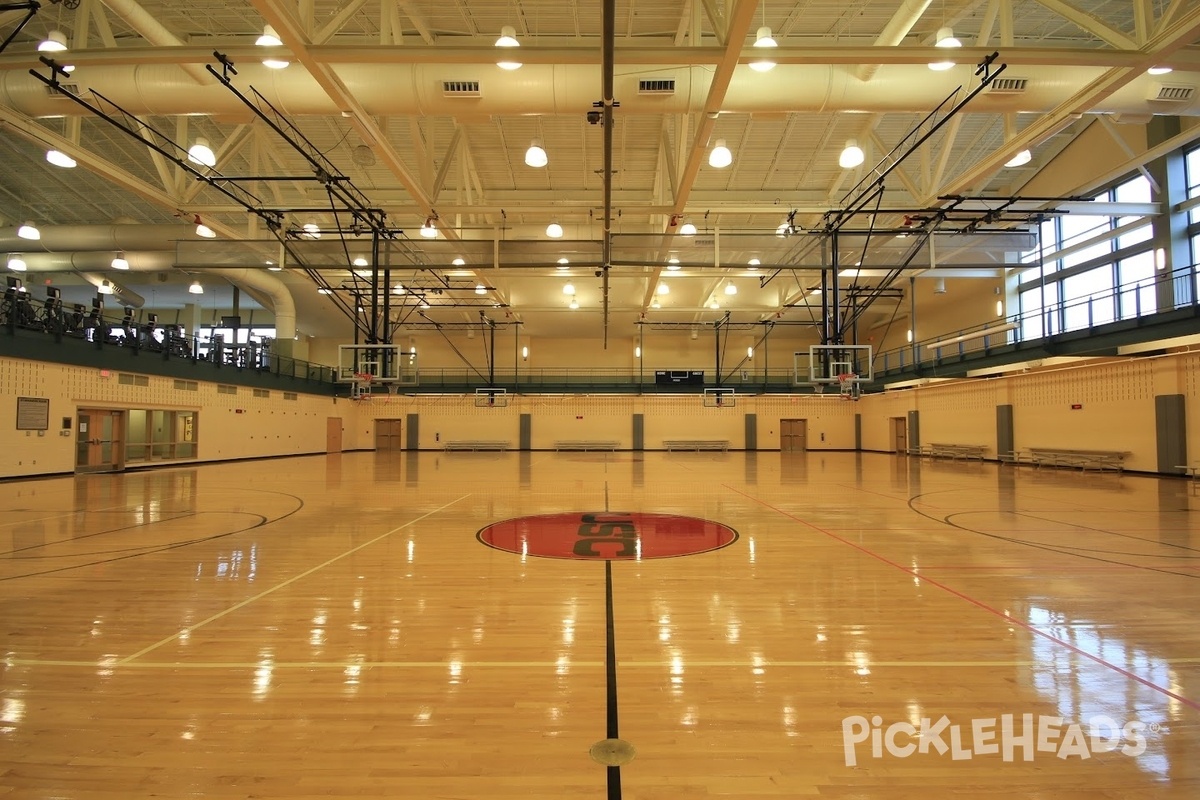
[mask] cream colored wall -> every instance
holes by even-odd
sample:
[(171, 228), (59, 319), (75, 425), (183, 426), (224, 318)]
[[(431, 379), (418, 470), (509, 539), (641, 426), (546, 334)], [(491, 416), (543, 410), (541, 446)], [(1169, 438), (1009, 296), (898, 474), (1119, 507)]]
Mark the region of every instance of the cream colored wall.
[(1157, 447), (1154, 396), (1184, 393), (1187, 419), (1187, 447), (1192, 463), (1200, 460), (1200, 356), (1198, 352), (1147, 359), (1104, 361), (1090, 366), (969, 381), (953, 381), (863, 397), (859, 404), (863, 415), (863, 449), (890, 450), (889, 417), (904, 416), (908, 409), (919, 410), (921, 443), (986, 444), (988, 458), (996, 458), (996, 406), (1011, 403), (1014, 408), (1014, 446), (1019, 450), (1033, 447), (1125, 451), (1131, 454), (1125, 464), (1130, 470), (1157, 471)]
[(735, 449), (745, 446), (745, 415), (756, 414), (758, 448), (778, 449), (781, 419), (807, 419), (809, 449), (854, 449), (855, 415), (861, 415), (863, 450), (891, 450), (890, 418), (919, 410), (921, 441), (985, 445), (995, 458), (995, 407), (1009, 402), (1014, 406), (1015, 447), (1128, 450), (1130, 470), (1156, 471), (1155, 395), (1185, 394), (1188, 449), (1193, 462), (1200, 460), (1200, 351), (1144, 359), (1101, 362), (1090, 366), (972, 381), (956, 381), (867, 396), (855, 403), (832, 396), (743, 395), (734, 407), (704, 408), (697, 395), (518, 395), (504, 408), (475, 408), (473, 396), (380, 395), (367, 402), (299, 394), (297, 401), (283, 401), (281, 390), (272, 390), (270, 398), (257, 398), (243, 386), (237, 395), (217, 394), (216, 384), (200, 382), (198, 392), (175, 391), (172, 379), (150, 376), (147, 388), (120, 384), (117, 370), (104, 378), (97, 369), (0, 358), (0, 420), (15, 420), (17, 395), (50, 399), (50, 430), (43, 434), (16, 430), (13, 421), (0, 427), (0, 477), (69, 472), (73, 470), (75, 437), (58, 435), (62, 416), (74, 419), (79, 407), (190, 409), (199, 411), (199, 459), (215, 460), (325, 452), (326, 418), (343, 419), (343, 449), (372, 449), (375, 419), (420, 415), (419, 447), (433, 450), (454, 439), (500, 439), (518, 445), (521, 413), (532, 415), (532, 447), (546, 450), (562, 439), (615, 440), (622, 449), (632, 447), (632, 415), (644, 414), (644, 446), (657, 450), (666, 439), (724, 439)]
[[(1099, 179), (1130, 159), (1128, 152), (1117, 143), (1105, 127), (1096, 121), (1075, 138), (1056, 158), (1021, 188), (1019, 193), (1025, 196), (1060, 197), (1075, 194), (1083, 187), (1091, 187)], [(1114, 125), (1114, 129), (1134, 153), (1144, 152), (1147, 148), (1146, 129), (1144, 125)]]
[[(198, 410), (198, 459), (217, 460), (325, 452), (326, 416), (344, 416), (351, 420), (354, 411), (348, 400), (302, 394), (295, 401), (283, 401), (283, 391), (272, 389), (269, 398), (254, 397), (251, 388), (239, 387), (237, 395), (217, 394), (215, 383), (198, 382), (198, 392), (175, 390), (173, 378), (148, 376), (149, 386), (121, 385), (117, 369), (104, 378), (98, 369), (7, 358), (0, 358), (0, 477), (68, 472), (74, 470), (76, 413), (80, 407)], [(50, 429), (40, 436), (35, 431), (15, 431), (17, 396), (47, 398), (50, 402)], [(72, 418), (71, 436), (60, 435), (62, 417)]]
[(746, 414), (755, 414), (758, 449), (779, 449), (780, 419), (808, 419), (808, 449), (854, 449), (854, 416), (860, 405), (831, 396), (741, 396), (734, 407), (704, 408), (699, 395), (603, 395), (513, 396), (506, 408), (476, 409), (473, 396), (381, 396), (356, 405), (359, 413), (356, 423), (348, 427), (345, 448), (371, 448), (376, 418), (407, 419), (407, 414), (419, 414), (419, 448), (438, 449), (448, 441), (479, 439), (509, 441), (514, 448), (519, 444), (519, 415), (530, 413), (532, 449), (552, 449), (559, 440), (591, 440), (616, 441), (622, 450), (633, 447), (633, 414), (643, 414), (645, 449), (662, 449), (664, 440), (679, 439), (727, 440), (735, 450), (745, 447)]

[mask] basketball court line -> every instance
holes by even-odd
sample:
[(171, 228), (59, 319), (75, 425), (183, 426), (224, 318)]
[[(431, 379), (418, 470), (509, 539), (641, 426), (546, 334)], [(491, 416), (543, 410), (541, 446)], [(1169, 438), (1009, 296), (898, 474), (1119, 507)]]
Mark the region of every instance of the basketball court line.
[[(535, 669), (562, 670), (564, 665), (557, 661), (325, 661), (308, 662), (300, 661), (197, 662), (177, 661), (163, 662), (141, 661), (128, 663), (96, 661), (6, 658), (1, 662), (7, 667), (58, 667), (87, 669), (188, 670), (258, 669), (268, 662), (272, 669), (322, 670), (343, 670), (347, 668), (434, 669), (444, 670), (453, 665), (462, 669)], [(688, 660), (685, 665), (694, 668), (767, 669), (799, 669), (841, 667), (856, 669), (863, 666), (862, 662), (842, 660), (780, 660)], [(1057, 668), (1042, 661), (1032, 660), (996, 660), (962, 661), (948, 660), (906, 661), (870, 661), (869, 668), (892, 669), (1038, 667)], [(670, 661), (646, 661), (617, 659), (615, 663), (618, 669), (672, 669), (677, 665)], [(1176, 659), (1160, 659), (1154, 663), (1172, 666), (1186, 666), (1200, 664), (1200, 657), (1185, 657)], [(569, 669), (608, 669), (607, 661), (569, 661)]]
[(471, 496), (466, 494), (450, 502), (348, 550), (291, 578), (261, 592), (155, 643), (119, 660), (116, 664), (126, 664), (158, 648), (178, 639), (183, 634), (192, 632), (278, 590), (286, 587), (334, 563), (444, 510)]
[(921, 575), (919, 571), (896, 562), (870, 549), (818, 526), (727, 484), (723, 484), (725, 488), (752, 501), (772, 510), (896, 569), (919, 579), (1008, 622), (1056, 644), (1115, 672), (1126, 678), (1171, 698), (1195, 710), (1200, 710), (1200, 703), (1170, 690), (1051, 634), (1041, 629), (937, 580)]

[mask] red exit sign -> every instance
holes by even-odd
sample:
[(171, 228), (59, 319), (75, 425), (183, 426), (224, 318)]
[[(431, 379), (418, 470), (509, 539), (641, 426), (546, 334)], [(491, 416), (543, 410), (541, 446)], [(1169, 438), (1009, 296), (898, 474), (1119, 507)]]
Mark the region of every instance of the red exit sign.
[(1076, 403), (1075, 404), (1071, 404), (1071, 410), (1082, 410), (1083, 406), (1082, 404)]

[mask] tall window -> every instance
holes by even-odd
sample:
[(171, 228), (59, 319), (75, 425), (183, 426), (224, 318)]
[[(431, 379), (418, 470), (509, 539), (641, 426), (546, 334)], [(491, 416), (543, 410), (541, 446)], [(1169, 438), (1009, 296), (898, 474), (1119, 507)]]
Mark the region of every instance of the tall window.
[[(1191, 249), (1192, 263), (1196, 277), (1193, 291), (1200, 297), (1200, 206), (1191, 209), (1189, 213), (1189, 232), (1191, 240)], [(1185, 159), (1189, 200), (1200, 198), (1200, 148), (1196, 148), (1187, 153)]]
[[(1120, 217), (1082, 211), (1053, 216), (1040, 225), (1041, 246), (1021, 254), (1021, 262), (1031, 266), (1020, 277), (1021, 338), (1032, 339), (1064, 331), (1077, 330), (1156, 311), (1154, 255), (1151, 248), (1152, 224), (1149, 214), (1132, 214)], [(1151, 186), (1146, 176), (1139, 174), (1091, 198), (1098, 204), (1117, 203), (1151, 203)], [(1200, 178), (1200, 154), (1193, 163)], [(1200, 252), (1200, 230), (1193, 245)], [(1038, 266), (1040, 256), (1045, 262)]]

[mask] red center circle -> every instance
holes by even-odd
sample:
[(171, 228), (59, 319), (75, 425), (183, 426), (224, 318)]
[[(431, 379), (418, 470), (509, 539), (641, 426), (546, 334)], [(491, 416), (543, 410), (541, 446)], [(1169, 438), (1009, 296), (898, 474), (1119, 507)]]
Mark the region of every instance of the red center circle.
[(520, 517), (490, 524), (479, 531), (476, 538), (487, 546), (516, 554), (550, 558), (597, 560), (640, 560), (691, 555), (717, 550), (732, 544), (738, 537), (737, 531), (725, 525), (694, 517), (648, 512), (573, 512)]

